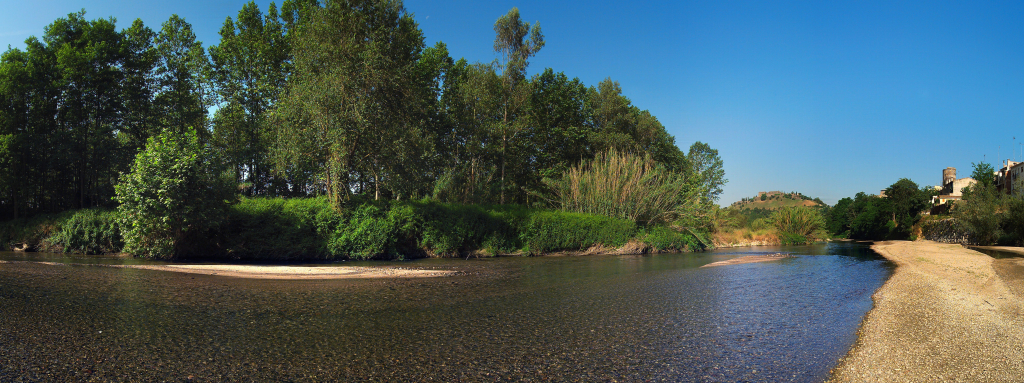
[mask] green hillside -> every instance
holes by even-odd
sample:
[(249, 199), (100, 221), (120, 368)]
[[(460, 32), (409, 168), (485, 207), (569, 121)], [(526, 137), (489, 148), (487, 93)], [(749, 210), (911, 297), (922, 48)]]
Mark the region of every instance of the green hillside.
[(822, 206), (826, 205), (818, 198), (812, 198), (797, 192), (787, 192), (772, 191), (768, 192), (760, 192), (757, 196), (745, 198), (730, 205), (729, 208), (739, 210), (756, 209), (775, 210), (786, 207), (808, 206), (806, 207)]

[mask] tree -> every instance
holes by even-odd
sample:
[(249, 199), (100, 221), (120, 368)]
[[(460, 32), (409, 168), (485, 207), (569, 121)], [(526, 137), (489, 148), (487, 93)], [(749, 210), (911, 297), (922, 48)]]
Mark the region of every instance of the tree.
[(498, 126), (501, 138), (500, 179), (500, 203), (505, 203), (506, 186), (505, 181), (507, 149), (510, 143), (523, 128), (520, 116), (530, 96), (529, 83), (525, 81), (529, 58), (533, 57), (545, 44), (539, 22), (532, 24), (521, 20), (518, 8), (513, 7), (508, 13), (500, 17), (494, 24), (495, 37), (493, 50), (501, 55), (500, 66), (502, 73), (502, 123)]
[(998, 192), (994, 185), (980, 182), (969, 188), (965, 188), (961, 201), (954, 206), (952, 215), (970, 234), (970, 238), (978, 244), (985, 245), (994, 244), (1001, 234), (1000, 226), (1001, 218), (998, 213), (1002, 208), (1005, 202), (1004, 194)]
[(176, 14), (171, 16), (167, 22), (163, 23), (161, 30), (156, 36), (155, 41), (159, 59), (156, 70), (157, 79), (160, 89), (155, 101), (162, 117), (162, 129), (183, 129), (187, 127), (196, 127), (198, 133), (204, 138), (208, 136), (207, 123), (207, 110), (214, 104), (214, 98), (208, 81), (209, 63), (201, 42), (196, 41), (191, 25)]
[[(212, 74), (219, 96), (224, 102), (214, 119), (214, 136), (217, 143), (225, 152), (232, 163), (237, 181), (251, 186), (247, 191), (250, 195), (271, 193), (268, 189), (273, 180), (268, 156), (273, 134), (266, 122), (266, 116), (276, 105), (291, 69), (291, 47), (287, 37), (288, 31), (280, 17), (275, 4), (271, 3), (265, 17), (254, 2), (248, 2), (238, 13), (237, 20), (226, 19), (220, 31), (220, 44), (209, 48), (212, 65)], [(276, 189), (287, 189), (287, 183), (278, 181)]]
[(286, 93), (273, 117), (277, 139), (274, 152), (278, 169), (301, 166), (317, 169), (332, 201), (337, 205), (354, 191), (363, 192), (371, 189), (376, 200), (405, 182), (402, 176), (418, 155), (409, 155), (418, 138), (412, 126), (413, 107), (417, 106), (414, 93), (416, 63), (424, 46), (422, 34), (415, 22), (399, 2), (365, 0), (360, 1), (328, 1), (324, 8), (315, 10), (309, 22), (300, 26), (293, 42), (294, 67)]
[(685, 156), (675, 144), (674, 139), (657, 119), (646, 110), (642, 110), (632, 105), (630, 100), (622, 94), (620, 83), (607, 78), (594, 87), (590, 88), (588, 97), (593, 111), (592, 123), (593, 127), (590, 140), (596, 151), (613, 149), (635, 153), (646, 153), (659, 162), (674, 170), (682, 170), (685, 166)]
[(886, 199), (890, 201), (892, 220), (894, 224), (895, 231), (899, 237), (904, 238), (909, 237), (911, 228), (920, 218), (920, 213), (928, 208), (930, 204), (928, 192), (919, 188), (917, 184), (908, 179), (903, 178), (888, 187), (885, 191)]
[(125, 242), (124, 252), (140, 256), (163, 258), (187, 255), (195, 251), (196, 243), (206, 237), (206, 230), (215, 226), (224, 215), (227, 207), (234, 194), (230, 178), (224, 177), (223, 167), (202, 142), (195, 128), (169, 129), (147, 140), (146, 149), (137, 155), (129, 173), (123, 174), (115, 188), (118, 203), (119, 222)]
[(995, 180), (995, 170), (991, 164), (983, 162), (977, 163), (972, 163), (973, 171), (971, 177), (976, 180), (980, 184), (982, 184), (986, 186), (994, 184)]
[(843, 237), (849, 236), (850, 230), (850, 211), (853, 200), (848, 197), (839, 200), (828, 212), (826, 219), (826, 224), (829, 232), (833, 235)]

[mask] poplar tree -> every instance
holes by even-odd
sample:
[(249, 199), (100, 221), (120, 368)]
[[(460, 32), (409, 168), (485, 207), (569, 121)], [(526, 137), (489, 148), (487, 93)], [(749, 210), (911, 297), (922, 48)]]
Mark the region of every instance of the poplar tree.
[(500, 177), (500, 203), (504, 204), (506, 191), (505, 174), (507, 159), (507, 149), (511, 141), (517, 139), (517, 134), (523, 130), (524, 119), (520, 118), (530, 97), (529, 83), (526, 79), (526, 71), (530, 60), (546, 44), (538, 21), (532, 25), (521, 19), (518, 8), (514, 7), (495, 22), (494, 29), (496, 36), (494, 42), (494, 51), (500, 55), (500, 67), (502, 71), (502, 119), (498, 129), (501, 138)]
[(290, 46), (286, 37), (286, 29), (275, 4), (271, 3), (265, 17), (254, 2), (248, 2), (239, 12), (236, 20), (226, 19), (220, 31), (221, 40), (219, 45), (211, 46), (209, 50), (212, 61), (212, 76), (223, 103), (214, 118), (214, 135), (219, 146), (224, 150), (232, 164), (237, 182), (249, 184), (248, 195), (265, 194), (272, 180), (269, 151), (272, 135), (265, 120), (268, 113), (275, 107), (290, 71)]
[(207, 126), (207, 110), (215, 102), (207, 78), (209, 67), (209, 61), (201, 42), (197, 41), (191, 25), (175, 13), (164, 24), (154, 40), (159, 57), (156, 72), (159, 93), (154, 100), (162, 116), (161, 124), (164, 129), (174, 129), (181, 133), (184, 128), (195, 127), (200, 137), (206, 138), (210, 135)]
[(311, 20), (299, 27), (294, 42), (294, 66), (287, 91), (274, 117), (278, 142), (275, 151), (278, 167), (301, 166), (317, 169), (332, 202), (338, 204), (353, 192), (372, 192), (375, 199), (402, 182), (403, 167), (411, 166), (408, 151), (417, 138), (411, 126), (415, 99), (415, 66), (424, 46), (422, 34), (412, 17), (397, 1), (327, 1), (324, 8), (313, 12)]

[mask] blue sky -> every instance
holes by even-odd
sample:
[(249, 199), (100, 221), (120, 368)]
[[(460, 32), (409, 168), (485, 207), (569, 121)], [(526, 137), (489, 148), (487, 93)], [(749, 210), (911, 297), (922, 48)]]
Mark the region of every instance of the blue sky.
[[(1000, 159), (1021, 159), (1024, 137), (1024, 35), (1024, 2), (807, 2), (763, 1), (630, 3), (601, 1), (407, 1), (404, 6), (416, 16), (429, 45), (444, 40), (453, 56), (475, 61), (492, 61), (493, 21), (516, 5), (526, 20), (540, 22), (548, 44), (530, 64), (533, 74), (548, 66), (593, 86), (606, 77), (618, 81), (634, 104), (655, 114), (684, 150), (697, 139), (720, 151), (729, 181), (719, 203), (723, 205), (768, 190), (798, 191), (831, 204), (860, 191), (875, 193), (905, 176), (923, 186), (939, 183), (943, 167), (956, 166), (960, 178), (969, 175), (971, 163), (985, 160), (998, 166)], [(174, 12), (187, 19), (205, 44), (216, 43), (224, 17), (235, 16), (244, 2), (219, 0), (158, 2), (42, 0), (33, 2), (4, 0), (0, 8), (0, 46), (22, 47), (28, 35), (41, 35), (44, 26), (70, 12), (85, 8), (89, 19), (114, 16), (122, 28), (138, 17), (155, 29)], [(270, 2), (259, 1), (262, 10)]]

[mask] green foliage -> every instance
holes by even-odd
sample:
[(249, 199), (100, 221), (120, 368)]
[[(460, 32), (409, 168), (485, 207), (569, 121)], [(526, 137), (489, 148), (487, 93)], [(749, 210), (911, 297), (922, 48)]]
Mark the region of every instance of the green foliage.
[(521, 238), (527, 251), (531, 254), (562, 250), (583, 250), (595, 245), (602, 245), (612, 247), (622, 246), (636, 235), (636, 225), (631, 221), (623, 219), (597, 215), (554, 211), (533, 213), (521, 229)]
[(913, 182), (908, 179), (901, 179), (885, 190), (887, 196), (883, 198), (861, 192), (856, 195), (854, 199), (845, 198), (839, 201), (827, 214), (827, 228), (833, 235), (859, 239), (879, 240), (888, 239), (908, 239), (911, 235), (911, 229), (921, 218), (921, 213), (930, 206), (929, 200), (933, 192), (925, 188), (920, 188)]
[(669, 219), (675, 213), (680, 201), (679, 196), (684, 193), (687, 186), (686, 179), (683, 175), (670, 171), (654, 162), (649, 156), (637, 156), (612, 150), (597, 155), (593, 160), (571, 169), (558, 180), (549, 179), (545, 181), (554, 196), (553, 201), (563, 210), (571, 212), (595, 214), (629, 220), (642, 225), (651, 224)]
[(210, 254), (221, 253), (236, 259), (330, 259), (334, 257), (329, 249), (328, 240), (341, 222), (341, 217), (325, 197), (315, 198), (244, 198), (229, 208), (225, 220), (216, 230), (216, 237), (221, 245), (219, 249), (211, 249)]
[(976, 180), (979, 184), (986, 186), (990, 186), (994, 184), (995, 180), (995, 168), (991, 164), (984, 162), (972, 163), (972, 167), (973, 169), (971, 177)]
[(909, 237), (912, 226), (921, 218), (921, 212), (930, 207), (930, 193), (927, 189), (919, 188), (917, 184), (904, 177), (886, 189), (886, 198), (890, 203), (892, 210), (894, 229), (893, 235), (901, 238), (905, 238)]
[(802, 238), (804, 243), (809, 238), (820, 238), (824, 233), (825, 226), (825, 221), (820, 212), (815, 209), (804, 207), (799, 207), (795, 208), (783, 208), (773, 213), (768, 219), (768, 223), (775, 227), (784, 242), (788, 240)]
[(117, 220), (118, 216), (117, 212), (112, 210), (84, 209), (73, 212), (68, 218), (62, 220), (56, 225), (58, 229), (46, 241), (49, 245), (66, 253), (91, 254), (107, 254), (120, 252), (123, 245), (122, 239)]
[(419, 97), (437, 96), (419, 92), (418, 59), (424, 47), (423, 36), (411, 14), (407, 13), (400, 2), (366, 1), (355, 4), (339, 1), (327, 1), (324, 8), (312, 11), (310, 21), (299, 26), (292, 41), (294, 69), (288, 78), (288, 86), (273, 119), (277, 140), (275, 152), (277, 167), (282, 171), (297, 167), (315, 170), (335, 205), (349, 198), (354, 185), (369, 189), (359, 191), (372, 193), (379, 200), (383, 192), (396, 189), (405, 183), (419, 164), (420, 138), (413, 124)]
[(854, 202), (852, 198), (847, 197), (841, 199), (831, 208), (826, 216), (826, 225), (829, 232), (834, 235), (840, 237), (846, 237), (850, 235), (851, 206)]
[(198, 243), (205, 238), (207, 229), (214, 227), (224, 216), (229, 200), (233, 198), (232, 182), (223, 176), (222, 167), (211, 155), (200, 141), (195, 129), (189, 128), (181, 135), (169, 130), (149, 139), (145, 150), (137, 156), (131, 168), (131, 172), (123, 175), (116, 187), (117, 199), (119, 203), (120, 225), (125, 241), (124, 251), (139, 256), (166, 258), (193, 254)]
[(970, 188), (966, 189), (961, 201), (954, 207), (952, 216), (966, 229), (972, 240), (982, 245), (990, 245), (996, 243), (1001, 234), (1001, 217), (999, 213), (1007, 198), (996, 189), (994, 185), (979, 182)]
[(707, 240), (698, 237), (692, 233), (688, 232), (685, 233), (677, 231), (665, 226), (656, 226), (646, 230), (637, 237), (639, 241), (647, 245), (654, 251), (674, 250), (675, 251), (698, 251), (706, 249)]
[(28, 249), (40, 251), (55, 250), (50, 248), (48, 239), (58, 231), (60, 223), (73, 213), (66, 212), (59, 214), (41, 214), (26, 218), (19, 218), (0, 222), (0, 251), (8, 251), (13, 249), (16, 244), (26, 245)]

